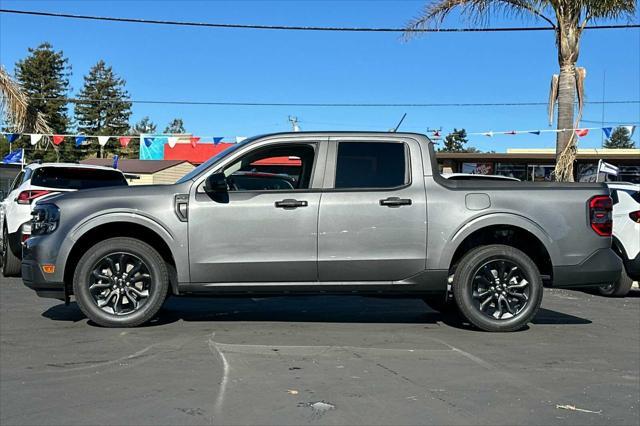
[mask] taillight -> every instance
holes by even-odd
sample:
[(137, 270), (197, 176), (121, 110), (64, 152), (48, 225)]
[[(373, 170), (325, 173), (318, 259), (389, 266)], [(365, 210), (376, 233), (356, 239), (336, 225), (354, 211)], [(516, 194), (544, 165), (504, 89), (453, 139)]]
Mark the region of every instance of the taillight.
[(639, 211), (635, 211), (628, 214), (631, 219), (632, 220), (637, 223), (640, 223), (640, 209)]
[(593, 230), (600, 236), (612, 236), (612, 199), (608, 196), (595, 196), (589, 200), (589, 210), (590, 224)]
[(18, 195), (17, 200), (17, 204), (29, 204), (35, 199), (42, 196), (50, 193), (52, 191), (46, 190), (26, 190), (28, 191), (23, 191)]

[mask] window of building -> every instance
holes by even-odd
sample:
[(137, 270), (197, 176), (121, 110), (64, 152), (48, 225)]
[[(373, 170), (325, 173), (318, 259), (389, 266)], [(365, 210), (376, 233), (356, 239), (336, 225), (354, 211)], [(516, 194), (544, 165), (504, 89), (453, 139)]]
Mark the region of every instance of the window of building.
[(553, 175), (552, 175), (556, 165), (547, 165), (529, 164), (527, 167), (527, 180), (537, 182), (554, 181)]
[(527, 166), (523, 164), (497, 163), (496, 162), (495, 174), (500, 175), (511, 177), (524, 181), (527, 180)]
[(462, 163), (462, 173), (476, 174), (487, 175), (494, 174), (494, 170), (493, 163), (489, 162), (475, 163), (468, 163), (464, 162), (466, 163)]
[(335, 189), (362, 188), (389, 188), (398, 187), (408, 183), (408, 173), (405, 143), (340, 142), (338, 146), (337, 163), (336, 167), (335, 184)]

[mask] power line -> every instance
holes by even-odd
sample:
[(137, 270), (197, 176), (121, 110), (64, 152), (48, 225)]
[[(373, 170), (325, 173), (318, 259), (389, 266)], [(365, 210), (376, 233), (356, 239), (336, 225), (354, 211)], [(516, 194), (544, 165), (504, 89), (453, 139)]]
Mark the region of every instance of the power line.
[[(413, 32), (417, 33), (438, 32), (503, 32), (526, 31), (555, 31), (554, 27), (502, 27), (480, 28), (424, 28), (408, 30), (402, 28), (368, 27), (295, 26), (279, 25), (232, 24), (197, 22), (130, 18), (112, 17), (33, 11), (10, 9), (0, 9), (0, 13), (75, 19), (116, 22), (161, 25), (219, 28), (239, 29), (274, 30), (305, 31), (354, 32), (387, 32), (398, 33)], [(586, 26), (585, 29), (615, 29), (640, 28), (640, 24), (625, 24), (623, 25), (596, 25)]]
[[(155, 104), (220, 106), (254, 106), (259, 107), (263, 106), (278, 107), (406, 107), (411, 108), (434, 107), (484, 107), (517, 106), (547, 106), (548, 102), (512, 102), (490, 103), (464, 103), (460, 102), (452, 103), (331, 103), (309, 102), (262, 102), (214, 101), (167, 100), (124, 100), (119, 98), (103, 99), (63, 98), (37, 97), (29, 97), (33, 100), (60, 100), (72, 103), (84, 103), (125, 102), (144, 104)], [(590, 101), (584, 103), (586, 104), (640, 104), (640, 100), (616, 100), (612, 101)]]

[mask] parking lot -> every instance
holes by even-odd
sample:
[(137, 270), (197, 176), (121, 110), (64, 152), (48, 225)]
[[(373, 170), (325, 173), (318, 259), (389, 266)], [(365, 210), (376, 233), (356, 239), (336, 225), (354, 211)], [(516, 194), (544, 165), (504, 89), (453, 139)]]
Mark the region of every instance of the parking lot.
[(607, 299), (580, 291), (546, 290), (541, 310), (529, 328), (518, 333), (492, 334), (481, 332), (429, 310), (421, 301), (342, 297), (247, 299), (170, 299), (158, 319), (146, 327), (134, 329), (103, 329), (90, 324), (73, 302), (69, 307), (60, 302), (38, 298), (17, 279), (2, 279), (0, 290), (0, 422), (4, 424), (520, 424), (638, 424), (640, 401), (640, 292), (636, 288), (626, 299)]

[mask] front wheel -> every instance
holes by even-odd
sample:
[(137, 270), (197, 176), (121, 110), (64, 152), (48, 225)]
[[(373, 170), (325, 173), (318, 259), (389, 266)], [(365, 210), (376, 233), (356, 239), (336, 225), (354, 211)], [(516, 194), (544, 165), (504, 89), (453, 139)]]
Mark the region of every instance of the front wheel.
[(526, 254), (515, 248), (503, 245), (489, 245), (474, 249), (463, 257), (456, 270), (453, 286), (455, 299), (463, 315), (475, 326), (486, 331), (503, 332), (519, 330), (532, 320), (540, 306), (543, 293), (543, 283), (537, 266)]
[(73, 286), (77, 303), (84, 314), (95, 323), (107, 327), (133, 327), (145, 323), (158, 313), (168, 293), (169, 278), (166, 264), (158, 252), (149, 245), (139, 240), (131, 238), (118, 237), (105, 240), (93, 246), (81, 258), (74, 273)]
[(603, 285), (598, 288), (599, 293), (604, 296), (611, 297), (622, 297), (626, 296), (632, 287), (633, 281), (627, 274), (623, 267), (619, 280), (614, 283)]

